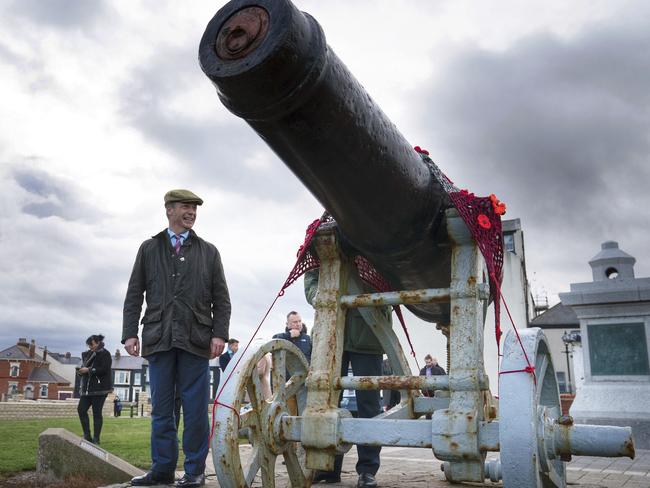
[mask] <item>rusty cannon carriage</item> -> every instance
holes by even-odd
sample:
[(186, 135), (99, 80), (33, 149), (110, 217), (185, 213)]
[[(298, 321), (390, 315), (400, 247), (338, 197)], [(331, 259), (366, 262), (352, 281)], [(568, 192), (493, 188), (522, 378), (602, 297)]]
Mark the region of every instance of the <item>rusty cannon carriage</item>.
[[(313, 353), (311, 365), (289, 341), (257, 342), (234, 357), (222, 378), (212, 448), (220, 486), (231, 488), (249, 487), (259, 474), (264, 487), (276, 487), (275, 467), (278, 457), (283, 457), (292, 487), (310, 487), (312, 470), (332, 470), (335, 455), (346, 452), (353, 444), (432, 448), (433, 456), (443, 462), (445, 477), (453, 482), (501, 480), (506, 488), (566, 486), (565, 462), (573, 455), (634, 456), (631, 429), (605, 426), (575, 425), (561, 414), (558, 387), (546, 339), (539, 328), (520, 331), (520, 340), (510, 331), (504, 340), (502, 370), (519, 372), (500, 376), (498, 409), (483, 364), (484, 321), (488, 303), (494, 296), (493, 274), (465, 218), (452, 201), (444, 179), (429, 160), (416, 152), (327, 45), (322, 29), (313, 17), (296, 9), (289, 0), (234, 0), (224, 6), (209, 23), (200, 44), (200, 63), (227, 109), (247, 122), (318, 199), (334, 219), (320, 226), (309, 248), (320, 264), (313, 331)], [(404, 304), (421, 319), (436, 323), (447, 335), (449, 355), (448, 376), (414, 376), (390, 321), (380, 312), (380, 307)], [(340, 375), (346, 311), (357, 307), (384, 348), (394, 372), (392, 376), (362, 377)], [(338, 405), (342, 389), (400, 389), (401, 403), (373, 419), (357, 419)], [(364, 284), (358, 268), (358, 255), (370, 263), (391, 289), (363, 294)], [(271, 355), (273, 395), (265, 397), (257, 369), (259, 361)], [(486, 453), (499, 450), (500, 460), (486, 462)], [(434, 397), (422, 397), (419, 390), (436, 390)], [(241, 436), (247, 436), (251, 446), (240, 445)], [(494, 233), (498, 247), (501, 233)]]

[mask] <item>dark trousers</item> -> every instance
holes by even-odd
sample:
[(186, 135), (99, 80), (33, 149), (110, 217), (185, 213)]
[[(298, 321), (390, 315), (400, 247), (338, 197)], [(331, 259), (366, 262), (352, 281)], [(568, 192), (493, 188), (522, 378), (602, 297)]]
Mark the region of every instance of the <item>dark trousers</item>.
[[(103, 421), (102, 411), (107, 395), (86, 395), (80, 397), (78, 405), (78, 413), (82, 427), (84, 438), (89, 441), (93, 441), (99, 444)], [(88, 411), (92, 406), (93, 418), (93, 426), (94, 434), (91, 439)]]
[(175, 471), (178, 458), (178, 441), (176, 424), (175, 403), (176, 391), (180, 396), (182, 405), (184, 424), (182, 444), (185, 457), (184, 469), (187, 474), (194, 475), (203, 474), (205, 470), (205, 461), (207, 456), (209, 431), (208, 416), (209, 388), (208, 359), (195, 355), (183, 350), (174, 348), (168, 351), (148, 355), (152, 409), (152, 428), (151, 437), (152, 471), (162, 474), (170, 474)]
[[(365, 354), (345, 351), (342, 357), (341, 376), (347, 376), (350, 365), (355, 376), (382, 376), (382, 354)], [(371, 390), (365, 391), (357, 390), (355, 393), (359, 418), (373, 418), (381, 413), (380, 390)], [(367, 446), (357, 445), (358, 459), (356, 470), (358, 474), (367, 473), (375, 475), (380, 468), (380, 456), (381, 446)], [(342, 455), (336, 457), (334, 473), (340, 476), (343, 459)]]

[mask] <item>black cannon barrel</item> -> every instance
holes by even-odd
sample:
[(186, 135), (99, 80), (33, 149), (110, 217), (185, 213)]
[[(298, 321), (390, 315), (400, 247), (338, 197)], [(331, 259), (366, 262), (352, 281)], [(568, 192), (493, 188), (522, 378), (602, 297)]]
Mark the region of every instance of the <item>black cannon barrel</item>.
[[(449, 278), (449, 256), (438, 244), (443, 209), (447, 204), (445, 193), (415, 151), (326, 43), (322, 29), (313, 17), (300, 11), (288, 0), (233, 0), (220, 9), (208, 25), (200, 43), (199, 56), (202, 69), (216, 87), (221, 100), (229, 110), (246, 121), (285, 163), (334, 217), (344, 238), (370, 260), (397, 290), (447, 286)], [(426, 320), (445, 321), (449, 310), (441, 310), (439, 305), (414, 308), (417, 314)]]

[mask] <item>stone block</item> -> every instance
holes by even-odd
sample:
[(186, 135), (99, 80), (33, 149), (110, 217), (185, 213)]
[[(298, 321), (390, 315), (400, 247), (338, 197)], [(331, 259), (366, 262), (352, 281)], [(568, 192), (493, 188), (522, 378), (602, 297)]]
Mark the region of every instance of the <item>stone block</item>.
[(128, 481), (133, 477), (143, 474), (141, 470), (101, 448), (81, 438), (62, 428), (49, 428), (40, 434), (37, 458), (37, 473), (46, 480), (61, 480), (72, 475), (84, 476), (94, 480), (99, 484), (105, 484), (122, 483)]

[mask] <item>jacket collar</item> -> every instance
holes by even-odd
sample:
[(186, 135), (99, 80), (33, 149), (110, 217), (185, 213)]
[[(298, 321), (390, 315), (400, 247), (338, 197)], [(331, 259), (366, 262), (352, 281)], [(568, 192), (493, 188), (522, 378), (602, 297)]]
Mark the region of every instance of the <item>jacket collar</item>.
[[(162, 239), (167, 242), (171, 247), (171, 243), (167, 232), (167, 228), (162, 230), (162, 231), (155, 235), (151, 236), (154, 239)], [(195, 233), (193, 229), (190, 229), (188, 237), (182, 245), (191, 245), (193, 240), (198, 237), (196, 233)]]

